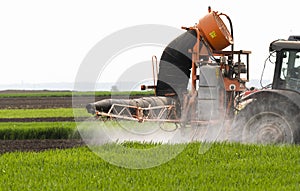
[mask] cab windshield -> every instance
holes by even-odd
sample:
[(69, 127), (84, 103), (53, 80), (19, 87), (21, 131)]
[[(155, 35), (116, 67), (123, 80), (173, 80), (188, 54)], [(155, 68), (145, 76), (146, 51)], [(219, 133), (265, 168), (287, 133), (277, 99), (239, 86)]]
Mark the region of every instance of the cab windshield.
[(291, 50), (287, 50), (283, 52), (283, 57), (281, 70), (280, 75), (280, 79), (285, 82), (285, 88), (295, 90), (300, 92), (300, 53), (299, 51)]

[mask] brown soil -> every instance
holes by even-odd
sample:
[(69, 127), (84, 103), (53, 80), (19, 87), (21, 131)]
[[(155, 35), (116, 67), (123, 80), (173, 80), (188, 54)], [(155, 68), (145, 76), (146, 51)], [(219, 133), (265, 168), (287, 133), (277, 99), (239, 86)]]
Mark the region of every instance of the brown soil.
[(63, 149), (76, 147), (85, 146), (85, 144), (82, 140), (78, 139), (68, 139), (70, 140), (62, 139), (54, 139), (56, 140), (50, 139), (40, 140), (34, 139), (36, 140), (0, 140), (0, 154), (2, 154), (7, 152), (24, 151), (32, 151), (37, 152), (52, 149)]
[[(86, 98), (84, 97), (80, 98), (76, 98), (76, 101), (80, 104), (72, 104), (72, 97), (9, 97), (7, 98), (0, 98), (0, 109), (34, 109), (55, 108), (70, 108), (74, 107), (79, 108), (85, 108), (85, 105), (89, 103), (85, 103)], [(104, 97), (96, 97), (96, 100), (102, 100), (100, 99), (110, 98), (110, 96)]]
[[(73, 122), (75, 121), (74, 117), (45, 117), (41, 118), (0, 118), (0, 122), (56, 122), (58, 121), (63, 122), (61, 121), (69, 122), (67, 121)], [(84, 121), (91, 118), (83, 117), (78, 117), (77, 116), (76, 121)]]
[[(0, 109), (35, 109), (56, 108), (86, 108), (84, 107), (88, 104), (87, 101), (87, 97), (82, 96), (84, 97), (76, 97), (75, 101), (77, 102), (73, 104), (72, 99), (72, 97), (14, 97), (0, 98)], [(94, 98), (97, 101), (104, 99), (109, 99), (112, 97), (110, 96), (99, 96)], [(123, 98), (125, 97), (119, 96), (115, 96), (112, 98)], [(133, 96), (130, 98), (138, 98), (141, 96)]]

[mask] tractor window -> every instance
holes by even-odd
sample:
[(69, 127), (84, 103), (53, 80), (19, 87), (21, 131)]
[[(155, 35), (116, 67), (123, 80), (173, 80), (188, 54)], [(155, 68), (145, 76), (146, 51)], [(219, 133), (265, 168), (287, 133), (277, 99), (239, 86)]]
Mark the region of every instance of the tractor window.
[(294, 68), (299, 68), (300, 66), (300, 52), (297, 52), (296, 54), (295, 65), (294, 63)]
[(286, 52), (283, 52), (283, 56), (282, 65), (280, 78), (283, 80), (287, 79), (286, 78), (287, 73), (286, 75), (286, 73), (287, 69), (289, 56), (289, 52), (288, 51), (284, 51)]
[(300, 52), (294, 50), (290, 50), (288, 51), (284, 51), (283, 54), (281, 71), (280, 76), (281, 80), (285, 81), (286, 87), (284, 88), (288, 89), (292, 89), (298, 91), (300, 90)]

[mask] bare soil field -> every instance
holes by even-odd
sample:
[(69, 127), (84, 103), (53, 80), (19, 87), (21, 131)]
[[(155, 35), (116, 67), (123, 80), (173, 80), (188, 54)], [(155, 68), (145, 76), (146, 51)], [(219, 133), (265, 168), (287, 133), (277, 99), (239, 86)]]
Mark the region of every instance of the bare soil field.
[[(85, 108), (86, 104), (89, 104), (85, 101), (90, 100), (91, 100), (92, 97), (95, 101), (99, 101), (103, 99), (107, 99), (111, 98), (111, 96), (107, 95), (108, 96), (104, 96), (88, 97), (91, 99), (88, 99), (84, 96), (80, 97), (76, 97), (76, 103), (72, 101), (72, 96), (65, 96), (67, 97), (59, 96), (40, 96), (28, 97), (24, 96), (20, 97), (0, 97), (0, 109), (35, 109), (58, 108)], [(3, 94), (19, 94), (17, 93), (24, 94), (41, 93), (45, 93), (45, 91), (39, 91), (21, 90), (9, 90), (5, 91), (0, 91), (0, 95)], [(116, 95), (112, 97), (115, 98), (116, 99), (121, 98), (128, 98), (128, 96), (120, 96)], [(140, 96), (130, 96), (130, 98), (138, 98), (142, 96)]]
[(40, 140), (34, 139), (36, 140), (0, 140), (0, 154), (7, 153), (5, 152), (10, 152), (21, 151), (19, 152), (31, 151), (38, 152), (51, 149), (63, 149), (77, 147), (83, 146), (86, 144), (80, 139), (58, 139), (52, 140), (54, 139), (48, 139)]
[[(83, 108), (86, 106), (83, 104), (76, 104), (72, 105), (72, 97), (3, 97), (5, 98), (0, 98), (0, 109), (35, 109), (56, 108), (70, 108), (74, 107), (79, 108)], [(102, 97), (97, 97), (95, 98), (97, 101), (103, 99), (110, 98), (110, 96), (100, 96)], [(86, 98), (82, 97), (81, 99), (80, 97), (75, 100), (79, 103), (83, 103)], [(82, 101), (79, 100), (82, 99)]]
[[(40, 118), (0, 118), (0, 122), (58, 122), (56, 121), (65, 122), (73, 122), (75, 121), (74, 117), (42, 117)], [(76, 121), (83, 121), (88, 119), (85, 117), (78, 117), (77, 116)]]

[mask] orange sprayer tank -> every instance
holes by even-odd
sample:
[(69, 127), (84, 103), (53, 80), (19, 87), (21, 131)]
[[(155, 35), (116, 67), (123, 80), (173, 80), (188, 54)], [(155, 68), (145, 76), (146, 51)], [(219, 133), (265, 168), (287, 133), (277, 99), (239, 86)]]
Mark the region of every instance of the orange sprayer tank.
[(232, 44), (233, 44), (233, 39), (226, 26), (222, 20), (217, 12), (210, 12), (210, 13), (201, 19), (200, 19), (198, 24), (197, 27), (200, 31), (205, 39), (210, 45), (214, 50), (221, 50)]

